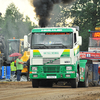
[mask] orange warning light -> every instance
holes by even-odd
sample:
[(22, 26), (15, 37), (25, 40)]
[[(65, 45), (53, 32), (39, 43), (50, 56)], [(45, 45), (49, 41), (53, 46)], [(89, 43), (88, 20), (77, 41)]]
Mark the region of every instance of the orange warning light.
[(15, 37), (12, 38), (15, 39)]
[(92, 33), (92, 37), (96, 38), (100, 38), (100, 32), (94, 32), (96, 33)]

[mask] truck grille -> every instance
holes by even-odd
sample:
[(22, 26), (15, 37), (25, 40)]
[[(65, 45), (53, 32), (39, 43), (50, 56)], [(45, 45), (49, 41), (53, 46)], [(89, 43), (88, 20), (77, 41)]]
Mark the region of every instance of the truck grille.
[(50, 67), (46, 66), (44, 68), (43, 66), (44, 73), (59, 73), (60, 70), (60, 66), (48, 66)]
[(43, 64), (48, 65), (59, 65), (60, 63), (60, 59), (58, 58), (44, 58), (43, 60)]

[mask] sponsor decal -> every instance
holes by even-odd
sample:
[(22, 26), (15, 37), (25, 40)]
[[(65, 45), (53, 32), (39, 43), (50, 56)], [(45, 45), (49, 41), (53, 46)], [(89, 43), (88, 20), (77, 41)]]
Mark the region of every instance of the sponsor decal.
[(80, 58), (83, 59), (100, 59), (100, 53), (90, 52), (80, 52)]
[(41, 32), (50, 31), (56, 31), (54, 32), (58, 31), (62, 31), (62, 29), (43, 29), (45, 30), (41, 30)]
[(44, 52), (44, 54), (59, 54), (59, 52)]
[(33, 50), (33, 57), (42, 57), (39, 51), (40, 50)]
[(70, 49), (65, 49), (62, 54), (61, 57), (69, 57), (70, 55)]
[(79, 46), (77, 46), (74, 50), (74, 56), (79, 53)]

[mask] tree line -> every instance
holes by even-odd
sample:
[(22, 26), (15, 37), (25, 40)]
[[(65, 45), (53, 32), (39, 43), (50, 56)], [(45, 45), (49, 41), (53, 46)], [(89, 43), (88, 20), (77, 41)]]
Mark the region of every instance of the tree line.
[[(90, 34), (89, 35), (88, 30), (94, 31), (96, 26), (99, 26), (100, 24), (100, 0), (78, 0), (72, 5), (71, 6), (71, 7), (66, 6), (66, 7), (61, 6), (57, 7), (60, 8), (61, 11), (55, 19), (54, 23), (51, 25), (54, 26), (64, 27), (69, 26), (79, 26), (80, 30), (79, 32), (82, 37), (82, 42), (81, 51), (87, 51), (88, 49), (89, 38)], [(67, 19), (70, 18), (74, 20), (69, 24), (66, 22), (66, 18)]]
[(28, 16), (24, 17), (23, 18), (23, 14), (21, 14), (16, 6), (12, 3), (7, 7), (4, 17), (1, 12), (0, 15), (0, 35), (2, 35), (6, 38), (4, 39), (10, 39), (14, 37), (17, 39), (18, 39), (24, 38), (24, 34), (25, 35), (31, 32), (31, 30), (35, 27), (37, 27), (34, 22), (32, 24), (32, 22)]
[[(89, 36), (88, 30), (94, 31), (96, 26), (99, 26), (100, 24), (100, 0), (77, 0), (74, 4), (69, 7), (70, 6), (63, 6), (55, 5), (55, 9), (57, 10), (53, 10), (52, 15), (51, 22), (49, 26), (53, 26), (54, 27), (58, 26), (58, 27), (75, 26), (79, 26), (80, 30), (79, 33), (82, 37), (82, 42), (81, 51), (86, 51), (88, 50)], [(23, 38), (24, 35), (30, 33), (30, 32), (34, 27), (38, 27), (35, 25), (36, 24), (31, 22), (29, 17), (27, 15), (25, 19), (23, 16), (24, 15), (20, 13), (18, 9), (18, 7), (17, 9), (13, 3), (11, 4), (10, 4), (6, 10), (5, 16), (2, 17), (2, 15), (0, 12), (0, 34), (2, 34), (8, 39), (13, 37), (18, 38)], [(68, 23), (67, 23), (66, 19), (69, 19), (67, 18), (73, 19), (72, 22)]]

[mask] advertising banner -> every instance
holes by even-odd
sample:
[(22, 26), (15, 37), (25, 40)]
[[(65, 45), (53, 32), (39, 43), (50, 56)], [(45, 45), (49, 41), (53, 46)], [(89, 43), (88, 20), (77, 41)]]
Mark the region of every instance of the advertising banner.
[(80, 59), (100, 59), (100, 53), (90, 52), (80, 52)]

